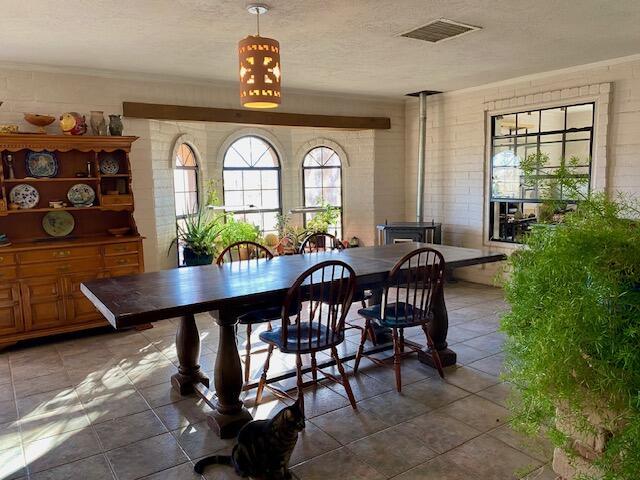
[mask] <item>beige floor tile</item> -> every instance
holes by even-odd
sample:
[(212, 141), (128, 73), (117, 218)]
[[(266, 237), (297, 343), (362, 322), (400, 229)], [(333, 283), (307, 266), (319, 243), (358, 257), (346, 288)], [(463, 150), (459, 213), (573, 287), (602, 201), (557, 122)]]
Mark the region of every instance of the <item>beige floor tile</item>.
[(299, 434), (296, 446), (290, 460), (290, 467), (297, 464), (323, 454), (330, 451), (341, 447), (341, 444), (310, 421), (306, 421), (305, 429)]
[(108, 463), (104, 455), (100, 454), (60, 466), (31, 475), (31, 480), (68, 480), (72, 479), (93, 480), (113, 480), (114, 478)]
[(18, 416), (16, 404), (13, 400), (9, 400), (0, 402), (0, 424), (5, 423), (12, 422), (17, 420)]
[(77, 404), (55, 412), (51, 412), (38, 415), (28, 415), (19, 420), (22, 439), (24, 443), (29, 443), (52, 436), (85, 428), (89, 426), (90, 422), (81, 405)]
[(364, 408), (359, 408), (356, 412), (349, 406), (314, 418), (306, 423), (313, 423), (321, 429), (339, 442), (344, 445), (389, 427), (390, 425), (387, 421)]
[(425, 405), (430, 409), (436, 409), (469, 395), (469, 392), (448, 383), (448, 376), (444, 380), (438, 377), (414, 383), (403, 388), (403, 394)]
[(23, 398), (32, 395), (62, 389), (73, 385), (66, 371), (62, 371), (57, 373), (38, 378), (37, 380), (27, 379), (16, 379), (14, 382), (15, 393), (17, 398)]
[(402, 393), (393, 390), (384, 394), (364, 400), (358, 404), (358, 406), (370, 411), (380, 418), (392, 425), (398, 424), (425, 413), (431, 409), (422, 402)]
[(348, 445), (347, 448), (365, 462), (373, 467), (379, 472), (389, 477), (397, 475), (436, 456), (438, 454), (428, 447), (421, 437), (419, 431), (405, 424), (401, 424), (366, 437)]
[[(515, 479), (541, 466), (540, 462), (487, 435), (483, 435), (448, 452), (444, 456), (466, 470), (473, 471), (484, 480), (502, 480)], [(486, 461), (492, 458), (496, 461)]]
[(19, 427), (17, 422), (7, 422), (9, 423), (0, 424), (0, 451), (5, 450), (11, 448), (15, 448), (20, 446), (21, 439), (20, 434)]
[(226, 448), (230, 450), (235, 444), (235, 439), (222, 439), (208, 426), (206, 421), (195, 423), (171, 432), (191, 460), (210, 455), (222, 449)]
[(498, 377), (464, 366), (457, 368), (448, 368), (445, 372), (446, 381), (469, 392), (474, 393), (501, 382)]
[(504, 354), (500, 353), (479, 360), (468, 365), (470, 367), (483, 372), (497, 377), (501, 375), (504, 371), (503, 363), (504, 359)]
[(102, 444), (105, 451), (111, 450), (126, 445), (167, 432), (167, 430), (152, 410), (147, 410), (142, 412), (124, 417), (121, 417), (97, 424), (94, 428)]
[(346, 397), (341, 395), (326, 387), (318, 386), (317, 388), (311, 387), (304, 389), (304, 398), (305, 414), (306, 418), (310, 419), (328, 412), (333, 411), (350, 404)]
[(509, 383), (504, 383), (504, 382), (477, 392), (477, 395), (492, 401), (506, 408), (507, 408), (507, 402), (509, 398), (512, 393), (513, 389)]
[(457, 419), (483, 432), (496, 428), (507, 422), (509, 417), (509, 412), (507, 409), (475, 395), (466, 397), (440, 409), (440, 412)]
[(213, 410), (201, 400), (194, 398), (187, 398), (181, 401), (153, 409), (166, 427), (171, 431), (206, 420), (207, 415)]
[(381, 480), (385, 478), (381, 473), (377, 471), (372, 467), (361, 461), (345, 447), (329, 452), (306, 462), (299, 464), (291, 469), (300, 480), (321, 480), (345, 478), (347, 471), (349, 480)]
[[(177, 402), (186, 399), (178, 391), (173, 388), (169, 382), (139, 389), (138, 390), (141, 395), (142, 395), (152, 408), (158, 407)], [(194, 393), (190, 398), (196, 398)]]
[(97, 437), (91, 428), (86, 428), (51, 436), (25, 445), (25, 455), (28, 467), (31, 474), (52, 468), (95, 455), (101, 452)]
[(489, 435), (500, 440), (504, 443), (542, 462), (551, 462), (553, 453), (553, 446), (548, 438), (542, 436), (534, 437), (527, 436), (513, 430), (509, 424), (508, 424), (489, 432)]
[(413, 418), (407, 423), (415, 428), (428, 446), (435, 451), (439, 453), (443, 453), (462, 444), (467, 441), (481, 434), (480, 431), (460, 421), (436, 411)]
[(478, 337), (464, 342), (465, 344), (474, 348), (489, 352), (490, 353), (498, 353), (503, 350), (504, 338), (504, 334), (498, 332)]
[(171, 378), (177, 371), (176, 366), (167, 360), (163, 360), (154, 364), (150, 364), (141, 369), (137, 369), (133, 372), (126, 373), (132, 382), (138, 389), (170, 382)]
[(394, 478), (394, 480), (486, 480), (483, 478), (475, 475), (471, 472), (465, 470), (443, 456), (439, 456), (431, 460), (418, 466)]
[(12, 384), (7, 384), (0, 387), (0, 402), (5, 401), (14, 401), (15, 399), (14, 388)]
[(143, 478), (142, 480), (201, 480), (203, 477), (197, 474), (193, 471), (193, 463), (188, 462), (162, 471)]
[(452, 349), (456, 352), (457, 356), (457, 364), (462, 365), (467, 365), (481, 359), (491, 355), (490, 353), (474, 348), (463, 343), (457, 343)]
[(67, 388), (36, 394), (23, 398), (17, 399), (17, 406), (20, 418), (40, 416), (46, 414), (52, 414), (56, 412), (64, 411), (74, 406), (81, 406), (80, 400), (72, 386)]
[(21, 447), (17, 447), (0, 451), (0, 479), (7, 480), (11, 480), (20, 478), (26, 476), (27, 472), (23, 455), (23, 451)]
[(117, 418), (126, 416), (148, 410), (149, 406), (142, 396), (134, 389), (129, 387), (103, 393), (88, 401), (83, 400), (83, 405), (88, 416), (92, 424), (96, 424)]
[(107, 452), (106, 455), (116, 475), (119, 480), (132, 480), (159, 472), (183, 463), (187, 462), (187, 458), (182, 451), (174, 437), (169, 433), (160, 435), (136, 442), (136, 443)]

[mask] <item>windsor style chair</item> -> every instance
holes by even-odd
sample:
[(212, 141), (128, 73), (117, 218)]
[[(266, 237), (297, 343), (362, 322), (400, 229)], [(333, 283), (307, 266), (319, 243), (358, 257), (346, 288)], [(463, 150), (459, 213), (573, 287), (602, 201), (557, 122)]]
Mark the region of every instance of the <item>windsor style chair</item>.
[(384, 365), (385, 360), (393, 359), (397, 391), (401, 392), (401, 360), (405, 355), (421, 351), (418, 345), (406, 343), (404, 337), (404, 328), (421, 327), (424, 332), (432, 358), (440, 376), (444, 379), (444, 373), (439, 355), (429, 331), (429, 325), (434, 319), (433, 305), (443, 286), (445, 262), (441, 253), (429, 247), (423, 247), (408, 253), (397, 262), (391, 271), (384, 287), (381, 304), (361, 309), (357, 312), (365, 318), (365, 326), (354, 364), (354, 372), (357, 372), (364, 350), (367, 331), (373, 319), (384, 327), (391, 329), (393, 334), (393, 356), (382, 360), (371, 357), (366, 357), (376, 364)]
[[(260, 339), (269, 345), (267, 356), (256, 394), (256, 404), (261, 401), (266, 382), (271, 356), (276, 347), (283, 353), (296, 355), (297, 397), (304, 411), (303, 388), (310, 384), (317, 384), (319, 371), (332, 381), (342, 384), (352, 407), (356, 409), (356, 403), (344, 368), (336, 347), (344, 341), (345, 320), (353, 300), (356, 282), (355, 272), (348, 264), (337, 260), (329, 260), (317, 264), (303, 272), (288, 290), (283, 304), (281, 325), (260, 334)], [(329, 349), (339, 371), (340, 379), (317, 366), (316, 352)], [(302, 357), (308, 353), (311, 359), (312, 382), (304, 383), (302, 377)], [(280, 391), (270, 386), (274, 393), (293, 399), (287, 392)]]
[[(253, 332), (253, 325), (264, 323), (268, 324), (267, 328), (271, 329), (271, 321), (276, 320), (280, 318), (281, 310), (281, 306), (254, 310), (248, 312), (238, 317), (238, 324), (246, 326), (246, 340), (244, 362), (244, 380), (245, 384), (249, 381), (251, 372), (251, 336)], [(240, 241), (227, 246), (218, 256), (215, 263), (219, 266), (225, 263), (244, 260), (253, 261), (260, 259), (272, 260), (273, 254), (264, 246), (252, 241)]]

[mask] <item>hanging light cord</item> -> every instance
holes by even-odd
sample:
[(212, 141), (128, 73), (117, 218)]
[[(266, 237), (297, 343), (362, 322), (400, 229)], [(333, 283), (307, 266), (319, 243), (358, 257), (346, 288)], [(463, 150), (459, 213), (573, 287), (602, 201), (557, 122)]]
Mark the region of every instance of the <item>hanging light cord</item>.
[(258, 8), (257, 12), (257, 16), (256, 14), (257, 20), (257, 35), (259, 38), (260, 34), (260, 22), (259, 20), (260, 16), (260, 12)]

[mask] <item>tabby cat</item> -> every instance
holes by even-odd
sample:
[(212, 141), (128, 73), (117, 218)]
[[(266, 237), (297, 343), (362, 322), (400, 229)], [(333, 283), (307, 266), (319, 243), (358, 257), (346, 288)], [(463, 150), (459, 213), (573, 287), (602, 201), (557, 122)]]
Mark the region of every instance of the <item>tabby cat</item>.
[(219, 464), (233, 466), (237, 474), (242, 477), (250, 477), (263, 480), (287, 480), (293, 478), (288, 468), (289, 460), (297, 441), (298, 433), (305, 428), (305, 420), (303, 411), (298, 401), (292, 405), (284, 408), (271, 419), (263, 420), (254, 420), (243, 426), (238, 435), (236, 444), (230, 456), (214, 455), (202, 459), (195, 464), (194, 471), (201, 475), (206, 465)]

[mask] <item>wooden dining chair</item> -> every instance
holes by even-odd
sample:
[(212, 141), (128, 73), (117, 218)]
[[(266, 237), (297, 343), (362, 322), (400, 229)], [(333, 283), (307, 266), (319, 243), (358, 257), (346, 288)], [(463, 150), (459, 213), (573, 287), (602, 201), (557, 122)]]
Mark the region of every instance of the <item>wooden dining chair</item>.
[[(328, 233), (318, 232), (311, 234), (304, 239), (298, 251), (301, 254), (308, 254), (329, 251), (343, 251), (345, 248), (341, 241), (335, 236)], [(372, 292), (367, 290), (355, 290), (353, 302), (359, 302), (363, 309), (367, 307), (367, 302), (372, 296)], [(367, 335), (375, 346), (377, 343), (374, 326), (370, 325)], [(354, 323), (347, 322), (348, 328), (353, 328), (362, 331), (364, 327)]]
[[(421, 351), (421, 346), (404, 340), (404, 328), (420, 326), (424, 332), (435, 365), (440, 376), (445, 378), (439, 354), (435, 348), (428, 327), (434, 316), (433, 309), (434, 302), (443, 287), (445, 262), (441, 253), (431, 248), (425, 247), (412, 251), (399, 260), (392, 269), (385, 285), (381, 304), (362, 309), (357, 312), (366, 319), (365, 332), (373, 320), (393, 331), (394, 356), (382, 360), (372, 357), (367, 357), (373, 362), (382, 366), (386, 360), (393, 358), (397, 391), (401, 392), (401, 360), (405, 355)], [(354, 366), (354, 372), (357, 372), (363, 354), (366, 335), (363, 331)], [(404, 352), (407, 347), (410, 351)]]
[(331, 234), (322, 232), (317, 232), (309, 235), (303, 240), (299, 248), (298, 253), (315, 253), (323, 251), (344, 250), (345, 248), (341, 241), (335, 236)]
[[(345, 340), (345, 319), (352, 303), (356, 282), (355, 272), (348, 264), (337, 260), (329, 260), (314, 265), (301, 274), (289, 289), (283, 302), (281, 325), (260, 334), (260, 339), (269, 345), (267, 356), (256, 394), (256, 404), (261, 401), (263, 391), (266, 385), (269, 364), (274, 348), (278, 348), (281, 352), (296, 355), (297, 384), (297, 399), (304, 410), (303, 388), (310, 384), (317, 384), (319, 371), (332, 381), (342, 384), (353, 408), (356, 409), (356, 402), (336, 347)], [(316, 359), (316, 352), (329, 349), (340, 374), (340, 379), (330, 373), (319, 368)], [(303, 354), (310, 354), (312, 381), (304, 383), (302, 379), (302, 358)], [(294, 399), (288, 393), (269, 387), (276, 393)]]
[[(252, 310), (238, 317), (238, 323), (241, 325), (246, 325), (246, 341), (244, 362), (245, 364), (244, 379), (245, 383), (248, 383), (251, 371), (251, 336), (253, 332), (253, 325), (264, 323), (268, 324), (267, 328), (271, 329), (271, 322), (280, 318), (281, 314), (281, 306), (277, 306), (260, 309)], [(252, 241), (240, 241), (227, 246), (218, 256), (216, 262), (218, 266), (227, 263), (244, 260), (254, 261), (260, 259), (272, 260), (273, 254), (264, 246)]]

